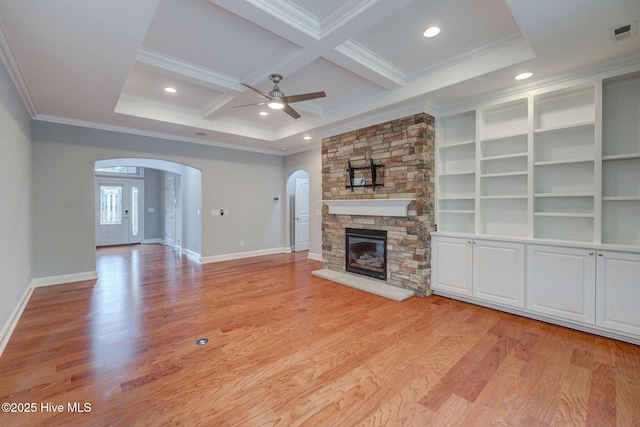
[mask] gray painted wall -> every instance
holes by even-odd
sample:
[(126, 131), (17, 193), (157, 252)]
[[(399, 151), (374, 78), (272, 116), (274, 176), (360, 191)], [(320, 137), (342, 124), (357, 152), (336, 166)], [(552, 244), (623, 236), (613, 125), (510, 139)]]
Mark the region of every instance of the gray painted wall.
[[(157, 169), (145, 168), (144, 173), (144, 237), (145, 240), (154, 240), (161, 239), (163, 234), (163, 225), (162, 218), (163, 207), (161, 194), (164, 194), (163, 178), (163, 172)], [(153, 212), (149, 211), (153, 208)]]
[[(5, 239), (0, 248), (0, 325), (2, 329), (0, 340), (4, 340), (13, 313), (28, 290), (31, 278), (29, 271), (32, 265), (31, 209), (32, 197), (31, 174), (31, 119), (3, 63), (0, 60), (0, 148), (3, 152), (0, 156), (0, 180), (4, 184), (0, 192), (3, 206), (0, 210), (0, 234)], [(0, 342), (0, 353), (3, 348)]]
[[(34, 266), (33, 277), (45, 277), (95, 271), (95, 251), (93, 191), (93, 169), (95, 160), (121, 158), (153, 158), (176, 162), (198, 168), (202, 173), (202, 189), (197, 189), (198, 183), (189, 182), (189, 175), (183, 175), (184, 205), (183, 231), (186, 237), (180, 245), (205, 257), (250, 251), (282, 248), (285, 244), (280, 207), (273, 202), (273, 196), (282, 194), (284, 188), (283, 157), (187, 143), (73, 126), (35, 121), (33, 126)], [(201, 226), (202, 248), (190, 247), (193, 234), (197, 232)], [(197, 215), (192, 191), (202, 193), (201, 215)], [(227, 209), (231, 214), (223, 217), (210, 215), (213, 209)]]

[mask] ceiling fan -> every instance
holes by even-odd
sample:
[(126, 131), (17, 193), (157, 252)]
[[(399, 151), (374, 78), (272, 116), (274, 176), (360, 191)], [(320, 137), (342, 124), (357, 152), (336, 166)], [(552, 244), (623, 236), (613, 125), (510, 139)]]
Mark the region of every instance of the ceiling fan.
[(268, 100), (265, 102), (243, 105), (232, 107), (234, 108), (258, 105), (267, 105), (270, 109), (282, 110), (295, 119), (301, 118), (300, 114), (288, 105), (291, 103), (325, 97), (326, 95), (324, 91), (318, 92), (287, 96), (282, 92), (280, 90), (278, 84), (283, 78), (283, 76), (279, 74), (271, 74), (270, 78), (274, 85), (273, 89), (269, 92), (265, 93), (253, 87), (243, 83), (240, 84), (258, 93)]

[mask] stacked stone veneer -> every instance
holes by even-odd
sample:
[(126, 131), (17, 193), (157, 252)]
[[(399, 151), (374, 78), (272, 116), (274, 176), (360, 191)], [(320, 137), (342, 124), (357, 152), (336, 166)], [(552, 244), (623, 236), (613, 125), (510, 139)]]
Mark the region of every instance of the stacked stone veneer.
[[(434, 118), (426, 113), (411, 116), (323, 139), (322, 148), (322, 180), (323, 200), (365, 199), (397, 199), (406, 198), (415, 199), (409, 206), (408, 217), (391, 217), (329, 214), (327, 205), (323, 205), (322, 241), (324, 267), (336, 271), (345, 271), (345, 227), (387, 230), (387, 284), (414, 290), (416, 295), (424, 296), (430, 293), (430, 234), (434, 229), (434, 195), (435, 139)], [(353, 167), (366, 166), (370, 157), (375, 163), (385, 165), (381, 171), (384, 187), (345, 189), (348, 184), (347, 163), (350, 159)], [(357, 171), (356, 176), (369, 176), (366, 171)]]

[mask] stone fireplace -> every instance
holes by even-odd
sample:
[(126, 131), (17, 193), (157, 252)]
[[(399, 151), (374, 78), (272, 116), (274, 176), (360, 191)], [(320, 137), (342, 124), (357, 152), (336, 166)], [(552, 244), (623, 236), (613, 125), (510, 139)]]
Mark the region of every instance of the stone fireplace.
[[(412, 290), (416, 296), (424, 296), (430, 293), (430, 234), (434, 229), (434, 151), (435, 141), (433, 117), (425, 113), (414, 115), (324, 139), (322, 149), (322, 164), (323, 216), (323, 268), (343, 273), (348, 271), (347, 229), (374, 230), (386, 233), (386, 275), (374, 278), (389, 285)], [(368, 165), (376, 165), (376, 173), (368, 173)], [(358, 172), (355, 179), (349, 175), (354, 168)], [(371, 181), (372, 175), (376, 177), (376, 182)], [(363, 185), (353, 185), (354, 181)]]

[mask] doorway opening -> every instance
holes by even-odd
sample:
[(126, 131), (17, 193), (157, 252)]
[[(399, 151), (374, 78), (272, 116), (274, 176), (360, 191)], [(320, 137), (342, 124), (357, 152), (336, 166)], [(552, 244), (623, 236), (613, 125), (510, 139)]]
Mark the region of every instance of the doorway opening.
[(305, 251), (309, 250), (309, 237), (310, 233), (309, 228), (310, 215), (309, 190), (309, 173), (303, 170), (299, 170), (294, 172), (289, 176), (287, 184), (288, 199), (290, 212), (289, 211), (290, 223), (290, 247), (293, 252)]

